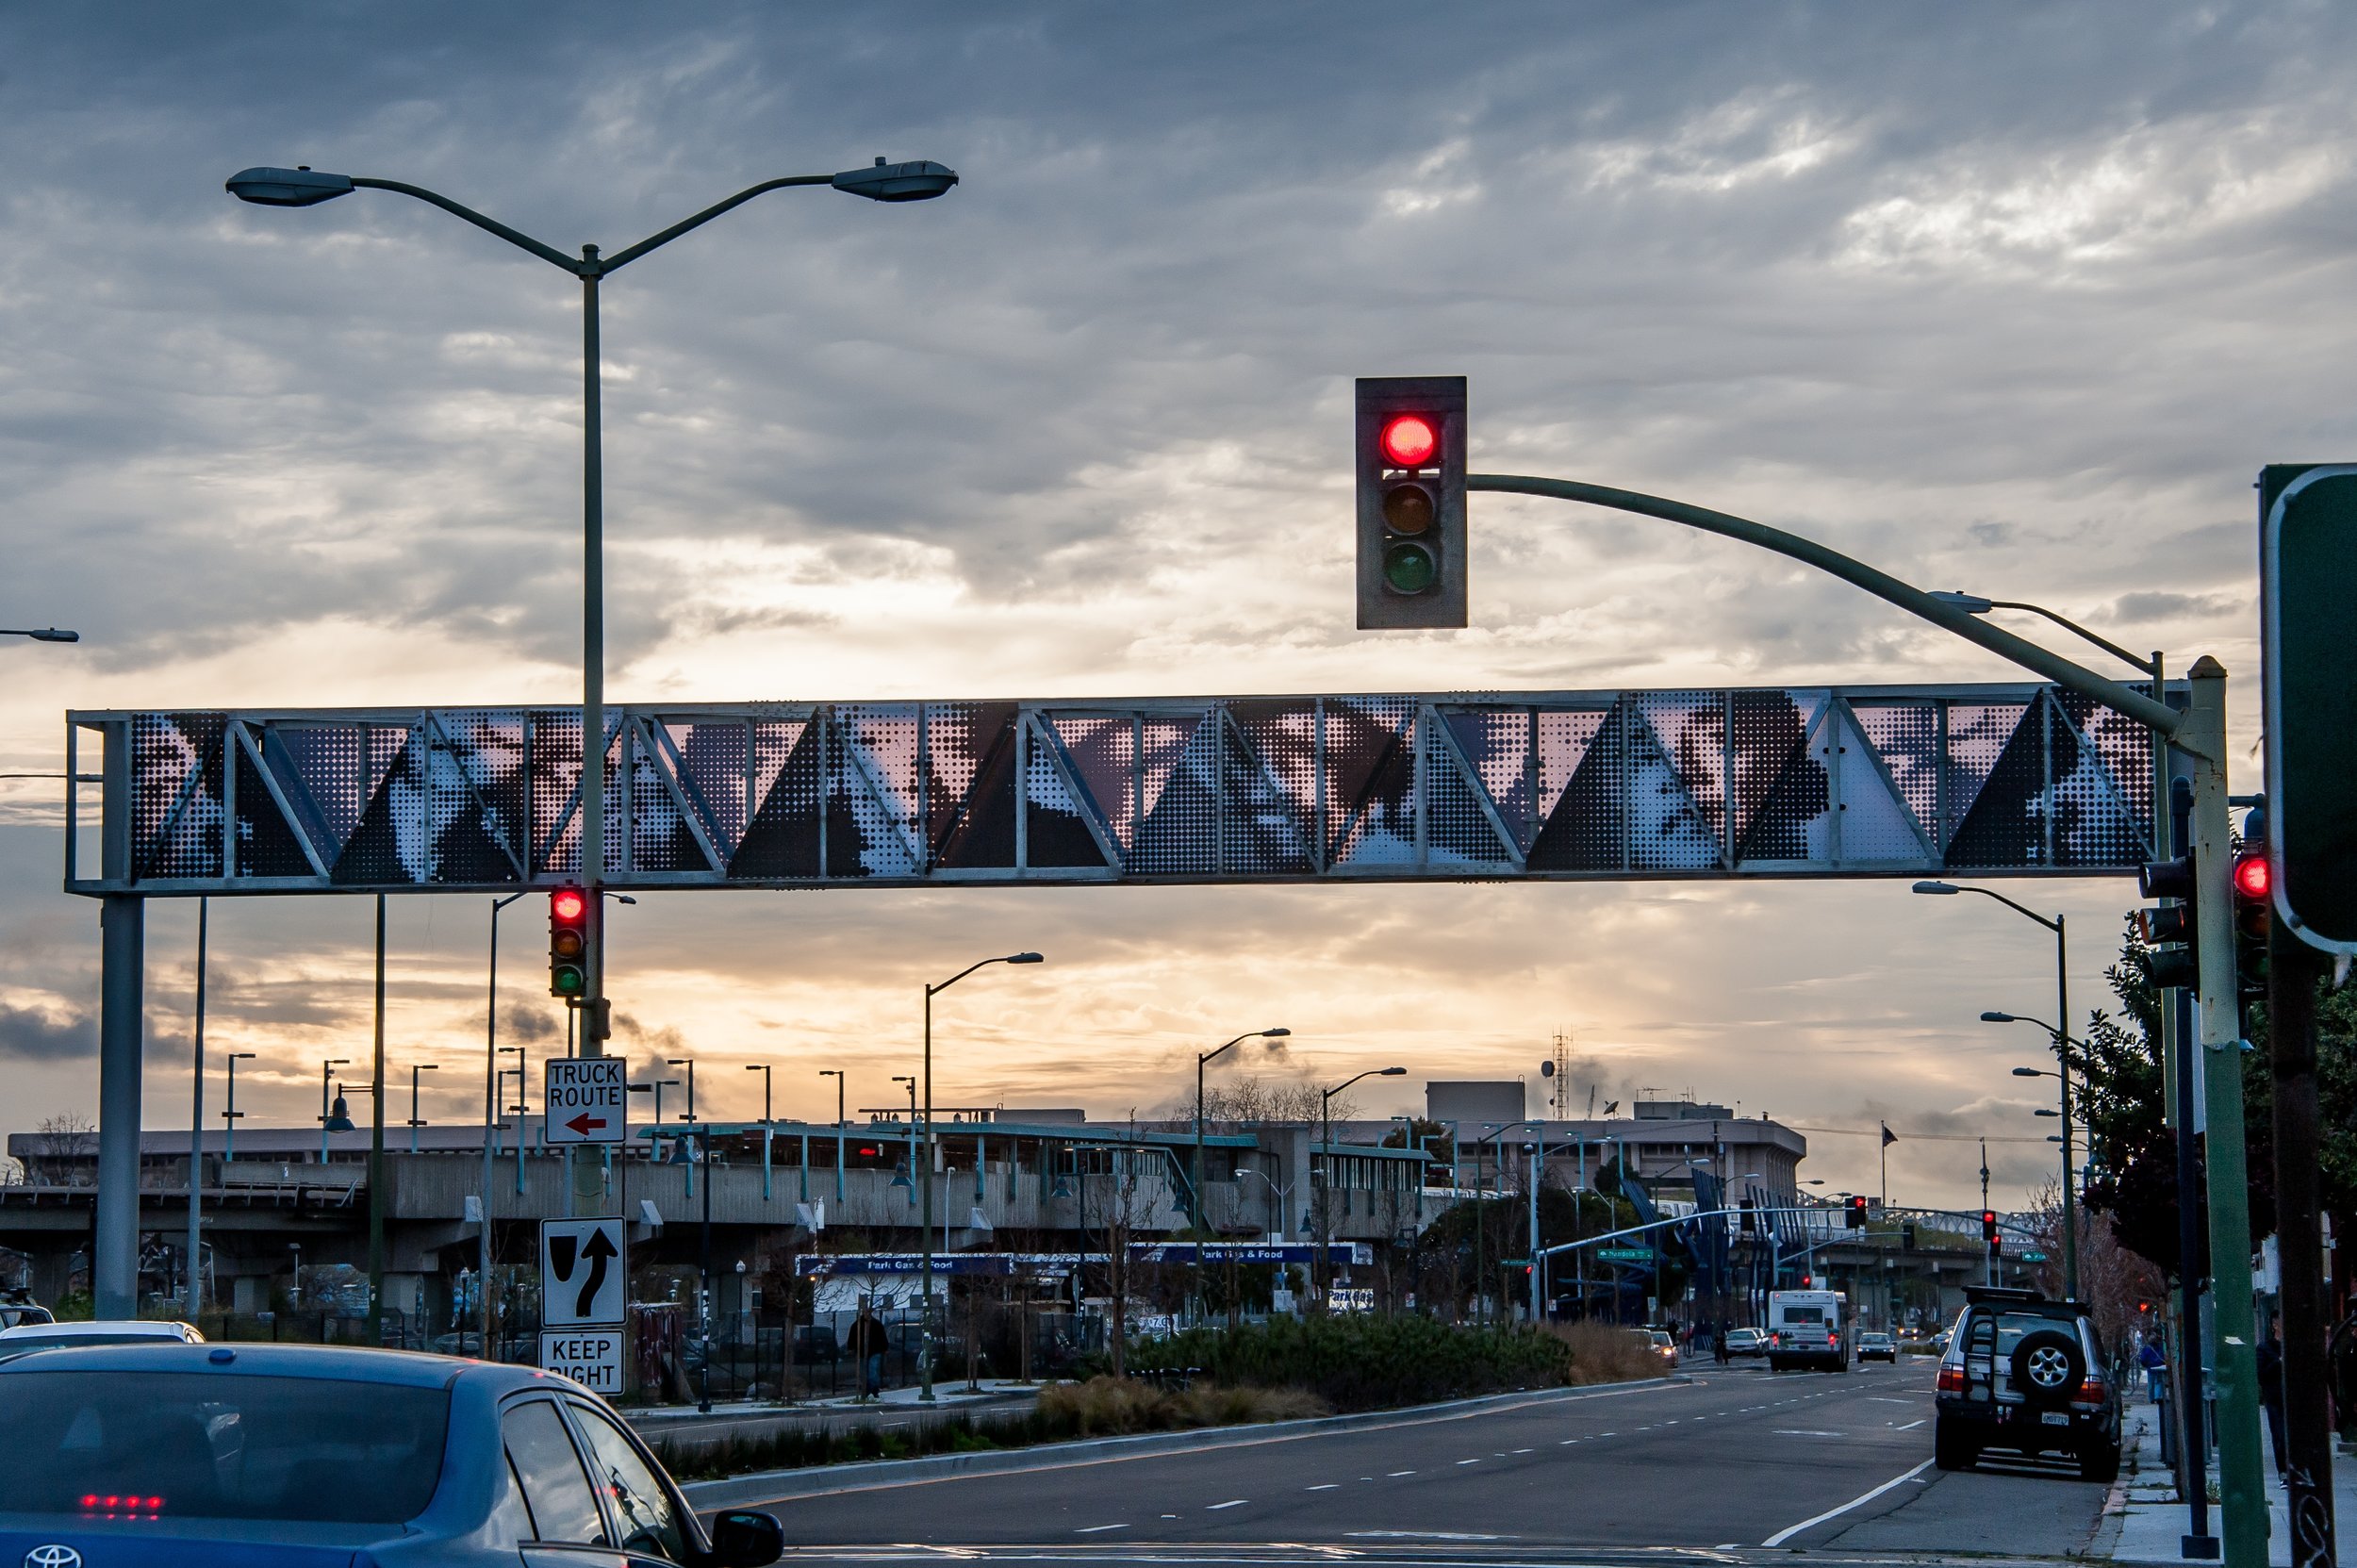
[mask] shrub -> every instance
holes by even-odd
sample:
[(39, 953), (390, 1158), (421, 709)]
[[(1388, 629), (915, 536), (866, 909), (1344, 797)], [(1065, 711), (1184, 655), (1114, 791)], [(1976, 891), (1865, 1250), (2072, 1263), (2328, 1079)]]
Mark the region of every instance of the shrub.
[(1570, 1356), (1571, 1373), (1567, 1380), (1575, 1385), (1647, 1378), (1661, 1375), (1662, 1367), (1640, 1334), (1624, 1327), (1591, 1322), (1549, 1324), (1545, 1332), (1563, 1342)]
[(1575, 1378), (1572, 1348), (1559, 1337), (1525, 1328), (1465, 1328), (1416, 1316), (1348, 1315), (1271, 1320), (1228, 1330), (1199, 1329), (1131, 1347), (1129, 1362), (1134, 1371), (1170, 1375), (1198, 1372), (1219, 1386), (1305, 1390), (1339, 1411), (1390, 1408), (1522, 1388), (1562, 1386), (1570, 1382), (1602, 1380), (1608, 1373)]

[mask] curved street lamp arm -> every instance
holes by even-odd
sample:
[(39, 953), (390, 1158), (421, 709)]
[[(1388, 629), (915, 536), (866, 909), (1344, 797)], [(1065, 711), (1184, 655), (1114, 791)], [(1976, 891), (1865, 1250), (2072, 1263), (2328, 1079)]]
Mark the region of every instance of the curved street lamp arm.
[(994, 957), (976, 962), (939, 984), (928, 984), (926, 989), (929, 996), (937, 994), (948, 989), (981, 968), (996, 963), (1006, 962), (1003, 957)]
[(2025, 639), (1977, 620), (1971, 614), (1853, 558), (1786, 531), (1685, 503), (1583, 482), (1508, 475), (1468, 474), (1468, 490), (1531, 495), (1584, 503), (1660, 519), (1746, 542), (1811, 565), (2058, 684), (2102, 702), (2174, 740), (2187, 724), (2184, 715), (2122, 684), (2102, 676)]
[(2149, 656), (2134, 653), (2087, 628), (2044, 606), (2027, 602), (1990, 600), (1990, 607), (2022, 611), (2038, 615), (2073, 633), (2122, 661), (2149, 675), (2154, 674), (2155, 661)]
[(401, 182), (371, 177), (354, 176), (350, 181), (354, 188), (380, 189), (404, 194), (437, 206), (569, 272), (579, 275), (592, 275), (582, 258), (570, 256), (497, 221), (427, 189)]
[(1974, 884), (1957, 883), (1959, 890), (1987, 896), (2043, 926), (2050, 931), (2059, 933), (2062, 929), (2060, 922), (2040, 914), (1994, 890)]
[(832, 184), (833, 175), (819, 174), (777, 178), (752, 186), (602, 261), (598, 269), (600, 274), (609, 273), (653, 250), (766, 191), (788, 187)]

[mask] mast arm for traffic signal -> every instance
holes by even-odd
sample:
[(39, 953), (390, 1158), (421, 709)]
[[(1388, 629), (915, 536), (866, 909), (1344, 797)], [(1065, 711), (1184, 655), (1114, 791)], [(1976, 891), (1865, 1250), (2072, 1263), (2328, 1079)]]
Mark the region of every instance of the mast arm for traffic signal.
[(1583, 503), (1652, 517), (1746, 542), (1815, 567), (2064, 686), (2103, 703), (2184, 747), (2184, 716), (2157, 700), (2099, 674), (2030, 641), (1983, 622), (1970, 614), (1897, 578), (1822, 545), (1780, 529), (1686, 503), (1584, 482), (1534, 477), (1475, 473), (1466, 475), (1467, 490), (1530, 495)]

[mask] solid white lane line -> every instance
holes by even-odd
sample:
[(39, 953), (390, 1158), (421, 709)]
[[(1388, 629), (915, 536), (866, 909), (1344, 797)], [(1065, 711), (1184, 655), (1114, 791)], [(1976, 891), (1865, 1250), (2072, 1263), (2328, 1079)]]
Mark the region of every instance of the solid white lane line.
[(1208, 1506), (1206, 1511), (1214, 1511), (1240, 1506), (1249, 1501), (1242, 1498), (1229, 1500), (1219, 1504)]
[(1129, 1524), (1121, 1523), (1084, 1527), (1077, 1529), (1074, 1533), (1086, 1534), (1124, 1529), (1129, 1527)]
[(1915, 1477), (1933, 1464), (1934, 1460), (1926, 1459), (1908, 1470), (1846, 1503), (1779, 1531), (1761, 1543), (1765, 1547), (1778, 1547), (1794, 1536), (1859, 1507)]

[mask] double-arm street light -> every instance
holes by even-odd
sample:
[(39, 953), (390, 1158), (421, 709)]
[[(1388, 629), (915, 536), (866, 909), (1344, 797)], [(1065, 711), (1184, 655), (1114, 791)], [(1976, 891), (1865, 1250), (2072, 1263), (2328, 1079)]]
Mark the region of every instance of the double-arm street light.
[(932, 998), (978, 970), (995, 964), (1032, 965), (1044, 962), (1041, 952), (1026, 951), (978, 961), (942, 982), (926, 984), (924, 1001), (922, 1162), (920, 1169), (913, 1174), (922, 1193), (920, 1214), (920, 1400), (930, 1403), (934, 1399), (931, 1355), (931, 1341), (932, 1175), (933, 1169), (931, 1065), (932, 1048)]
[(686, 1085), (687, 1089), (687, 1107), (682, 1115), (682, 1120), (692, 1123), (697, 1120), (696, 1113), (695, 1061), (691, 1058), (666, 1059), (666, 1065), (684, 1066), (687, 1070)]
[[(224, 189), (242, 202), (272, 206), (306, 207), (367, 188), (400, 193), (431, 204), (581, 279), (584, 291), (584, 682), (582, 768), (579, 810), (582, 883), (594, 896), (604, 872), (604, 753), (602, 419), (599, 286), (602, 279), (647, 254), (766, 191), (791, 187), (825, 186), (880, 202), (899, 203), (940, 197), (959, 182), (955, 173), (930, 160), (892, 164), (879, 157), (873, 166), (836, 173), (790, 176), (755, 184), (608, 257), (594, 244), (584, 244), (578, 259), (435, 191), (399, 181), (319, 172), (306, 166), (248, 168), (228, 178)], [(593, 940), (586, 954), (582, 1011), (582, 1054), (599, 1056), (608, 1031), (601, 946)], [(49, 634), (57, 641), (72, 634)]]
[(1329, 1088), (1321, 1089), (1320, 1150), (1312, 1153), (1311, 1171), (1318, 1170), (1321, 1153), (1324, 1159), (1326, 1178), (1322, 1184), (1313, 1174), (1310, 1182), (1310, 1194), (1315, 1197), (1318, 1227), (1316, 1277), (1319, 1280), (1319, 1310), (1327, 1311), (1327, 1298), (1330, 1294), (1330, 1205), (1334, 1169), (1331, 1151), (1330, 1105), (1332, 1098), (1370, 1076), (1404, 1076), (1408, 1070), (1403, 1066), (1394, 1065), (1362, 1071)]
[[(1941, 881), (1917, 881), (1911, 890), (1918, 895), (1951, 896), (1967, 892), (1987, 897), (2053, 933), (2056, 943), (2057, 1016), (2067, 1025), (2069, 1017), (2066, 917), (2060, 915), (2049, 917), (1986, 887), (1958, 884)], [(2064, 1160), (2063, 1217), (2066, 1291), (2070, 1298), (2077, 1299), (2079, 1280), (2076, 1210), (2068, 1148)], [(2063, 1081), (2063, 1103), (2067, 1115), (2069, 1104), (2069, 1059), (2062, 1034), (2055, 1032), (2055, 1048)], [(2009, 1021), (2009, 1015), (1984, 1013), (1983, 1021)]]
[(413, 1155), (419, 1152), (419, 1129), (429, 1124), (420, 1117), (420, 1076), (423, 1071), (438, 1070), (437, 1065), (430, 1064), (412, 1065), (412, 1096), (411, 1114), (406, 1125), (410, 1128), (410, 1151)]
[(2014, 1068), (2014, 1077), (2052, 1076), (2059, 1081), (2060, 1098), (2063, 1219), (2065, 1246), (2066, 1295), (2069, 1299), (2078, 1299), (2078, 1283), (2074, 1186), (2077, 1179), (2071, 1135), (2073, 1121), (2068, 1046), (2078, 1043), (2062, 1031), (2040, 1020), (1999, 1011), (1984, 1011), (1980, 1021), (1993, 1023), (2026, 1023), (2046, 1031), (2052, 1039), (2059, 1068), (2053, 1072), (2034, 1068)]
[(224, 1164), (234, 1161), (234, 1135), (236, 1120), (244, 1118), (245, 1114), (235, 1108), (235, 1087), (236, 1063), (256, 1059), (255, 1052), (232, 1052), (226, 1056), (227, 1082), (225, 1107), (220, 1114), (224, 1122)]

